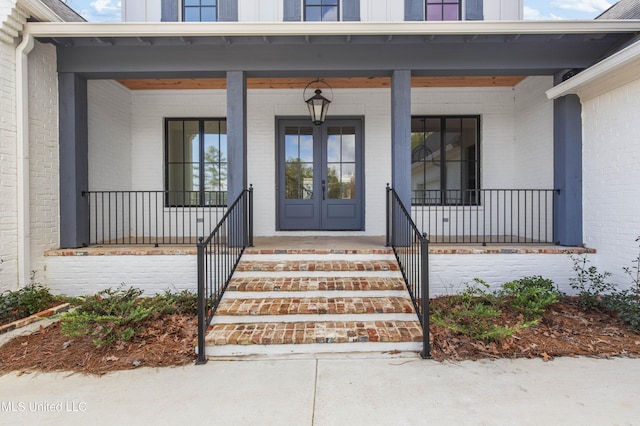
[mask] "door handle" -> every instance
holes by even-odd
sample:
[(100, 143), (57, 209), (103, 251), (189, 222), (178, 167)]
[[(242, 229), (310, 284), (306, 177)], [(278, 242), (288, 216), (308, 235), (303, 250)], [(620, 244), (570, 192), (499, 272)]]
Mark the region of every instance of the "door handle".
[(322, 186), (321, 184), (322, 192), (322, 200), (325, 200), (325, 193), (326, 187), (325, 183), (326, 184), (325, 180), (322, 180)]

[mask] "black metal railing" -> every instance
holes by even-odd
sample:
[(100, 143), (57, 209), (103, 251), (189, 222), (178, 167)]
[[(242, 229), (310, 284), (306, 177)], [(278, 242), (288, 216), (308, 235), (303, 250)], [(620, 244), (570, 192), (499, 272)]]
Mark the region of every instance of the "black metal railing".
[(555, 243), (553, 221), (554, 202), (559, 190), (547, 189), (474, 189), (472, 190), (424, 190), (412, 191), (412, 217), (420, 230), (428, 235), (431, 243), (496, 243), (500, 244), (515, 243)]
[(423, 341), (422, 340), (423, 349), (420, 355), (424, 358), (430, 358), (429, 285), (428, 256), (429, 240), (419, 231), (407, 210), (394, 190), (387, 185), (386, 221), (386, 245), (392, 247), (414, 306), (422, 327)]
[(253, 245), (253, 190), (251, 186), (243, 191), (226, 212), (208, 238), (200, 240), (197, 245), (197, 269), (198, 307), (198, 355), (197, 364), (206, 363), (205, 346), (206, 332), (231, 277), (246, 247)]
[(226, 211), (226, 192), (216, 191), (87, 191), (82, 193), (88, 200), (90, 216), (89, 225), (90, 244), (155, 244), (195, 244), (199, 237), (209, 235)]

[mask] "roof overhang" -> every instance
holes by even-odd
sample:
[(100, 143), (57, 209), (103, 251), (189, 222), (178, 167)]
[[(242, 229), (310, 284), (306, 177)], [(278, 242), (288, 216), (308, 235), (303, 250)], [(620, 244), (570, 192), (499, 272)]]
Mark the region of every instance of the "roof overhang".
[(134, 23), (30, 23), (25, 30), (35, 37), (67, 38), (100, 37), (174, 37), (219, 36), (233, 37), (294, 36), (350, 36), (367, 35), (373, 36), (400, 35), (472, 35), (476, 36), (491, 35), (554, 35), (616, 33), (631, 33), (640, 31), (640, 20), (621, 20), (599, 21), (451, 21), (429, 22), (244, 22), (192, 23), (188, 22)]
[(640, 79), (640, 40), (634, 44), (616, 53), (604, 60), (552, 88), (546, 92), (549, 99), (554, 99), (571, 94), (577, 94), (584, 101), (590, 99), (634, 81)]
[(244, 70), (249, 77), (296, 77), (313, 75), (322, 77), (387, 76), (395, 69), (411, 70), (413, 76), (553, 75), (571, 68), (586, 68), (608, 56), (640, 31), (640, 21), (544, 21), (381, 22), (294, 23), (290, 22), (220, 23), (29, 23), (24, 30), (39, 40), (54, 43), (58, 48), (58, 71), (79, 73), (89, 78), (199, 78), (223, 77), (230, 70)]

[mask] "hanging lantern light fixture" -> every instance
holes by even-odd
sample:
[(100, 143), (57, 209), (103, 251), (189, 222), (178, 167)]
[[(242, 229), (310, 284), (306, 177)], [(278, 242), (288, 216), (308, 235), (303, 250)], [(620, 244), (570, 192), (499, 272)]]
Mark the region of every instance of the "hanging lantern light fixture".
[(307, 84), (303, 93), (303, 97), (308, 108), (311, 120), (316, 126), (324, 123), (331, 100), (324, 97), (320, 88), (315, 88), (314, 95), (308, 98), (307, 97), (307, 90), (313, 85), (324, 84), (331, 92), (331, 98), (333, 97), (332, 88), (323, 80), (317, 79)]

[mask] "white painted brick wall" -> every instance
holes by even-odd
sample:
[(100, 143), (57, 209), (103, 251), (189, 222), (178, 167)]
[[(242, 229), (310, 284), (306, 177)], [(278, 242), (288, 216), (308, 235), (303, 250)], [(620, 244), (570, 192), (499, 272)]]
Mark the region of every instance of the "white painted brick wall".
[(631, 266), (631, 262), (640, 252), (636, 239), (640, 233), (640, 80), (636, 80), (617, 89), (587, 101), (583, 105), (583, 225), (585, 244), (597, 250), (597, 260), (596, 264), (601, 271), (608, 271), (614, 274), (613, 280), (625, 285), (630, 284), (630, 280), (622, 271), (622, 267)]
[(44, 266), (44, 251), (59, 247), (59, 167), (58, 132), (58, 91), (55, 46), (36, 42), (33, 50), (29, 56), (29, 136), (30, 197), (31, 271), (35, 271), (34, 281), (42, 283), (46, 280), (46, 272)]
[[(52, 256), (46, 258), (47, 269), (51, 278), (48, 283), (53, 292), (74, 296), (91, 294), (107, 288), (114, 288), (121, 284), (140, 288), (149, 294), (160, 293), (166, 290), (178, 291), (185, 290), (197, 291), (196, 256), (191, 255), (159, 256)], [(475, 278), (480, 278), (490, 284), (492, 289), (497, 289), (503, 283), (528, 276), (540, 275), (553, 281), (561, 291), (572, 293), (568, 283), (572, 276), (571, 263), (568, 255), (548, 254), (460, 254), (456, 255), (430, 255), (430, 296), (451, 294), (460, 291)]]
[(89, 190), (127, 190), (131, 188), (132, 161), (131, 156), (131, 92), (126, 88), (115, 81), (97, 80), (89, 80), (88, 85), (88, 118), (89, 140), (88, 152), (89, 164)]
[[(570, 280), (574, 275), (572, 268), (573, 263), (568, 255), (559, 254), (436, 254), (429, 257), (430, 279), (430, 296), (436, 296), (456, 293), (464, 289), (466, 284), (472, 283), (474, 278), (482, 279), (490, 285), (492, 290), (498, 289), (503, 283), (529, 276), (540, 276), (552, 280), (559, 290), (572, 295)], [(589, 255), (591, 259), (594, 255)]]
[(53, 293), (76, 296), (92, 294), (108, 288), (115, 288), (124, 283), (128, 287), (132, 286), (142, 289), (148, 294), (162, 293), (167, 290), (176, 291), (188, 290), (197, 292), (197, 260), (195, 255), (159, 255), (157, 256), (51, 256), (46, 258), (46, 265), (49, 278), (47, 284)]
[(226, 92), (222, 90), (216, 90), (206, 91), (195, 90), (191, 91), (138, 91), (132, 92), (131, 151), (133, 169), (131, 177), (132, 181), (132, 189), (143, 190), (162, 190), (164, 185), (164, 118), (175, 118), (226, 117)]
[(0, 291), (16, 288), (18, 279), (17, 248), (17, 184), (16, 109), (15, 99), (16, 95), (15, 82), (15, 44), (6, 44), (0, 41), (0, 263)]
[[(518, 103), (514, 89), (506, 88), (415, 89), (412, 93), (412, 114), (476, 114), (481, 116), (482, 184), (484, 188), (516, 187), (513, 176), (519, 176), (520, 186), (535, 187), (541, 179), (552, 180), (552, 166), (534, 167), (523, 179), (516, 165), (516, 148), (530, 152), (543, 149), (535, 145), (550, 146), (550, 140), (541, 141), (545, 134), (531, 140), (517, 141), (516, 126), (516, 105), (528, 113), (535, 113), (549, 105), (527, 107), (527, 86), (520, 89), (523, 99)], [(157, 190), (163, 189), (164, 159), (164, 117), (226, 117), (226, 96), (223, 90), (198, 91), (138, 91), (131, 94), (132, 103), (131, 138), (132, 189)], [(276, 117), (297, 116), (306, 118), (307, 112), (299, 90), (249, 90), (248, 92), (248, 181), (253, 184), (256, 210), (255, 227), (256, 235), (276, 235), (275, 149)], [(391, 154), (390, 91), (386, 89), (336, 89), (330, 111), (332, 117), (347, 116), (364, 117), (365, 150), (365, 231), (351, 234), (384, 235), (384, 190), (386, 183), (391, 181)], [(90, 170), (96, 161), (103, 161), (105, 155), (92, 160)], [(531, 90), (542, 90), (539, 85), (533, 84)], [(540, 96), (536, 94), (532, 99), (537, 102)], [(108, 163), (100, 167), (111, 167)]]
[(553, 77), (529, 77), (515, 87), (515, 118), (514, 159), (515, 173), (512, 184), (519, 188), (553, 189), (553, 101), (547, 98), (545, 92), (553, 86)]

